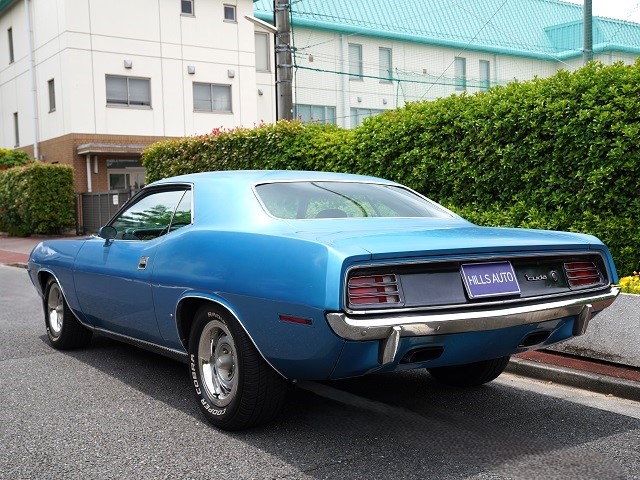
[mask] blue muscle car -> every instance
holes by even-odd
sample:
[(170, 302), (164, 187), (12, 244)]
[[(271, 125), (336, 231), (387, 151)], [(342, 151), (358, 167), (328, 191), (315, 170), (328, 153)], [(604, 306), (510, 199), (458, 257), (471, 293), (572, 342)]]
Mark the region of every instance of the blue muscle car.
[(437, 381), (463, 386), (481, 385), (501, 374), (512, 354), (540, 348), (584, 333), (592, 315), (610, 305), (618, 293), (616, 271), (608, 249), (595, 237), (581, 234), (517, 229), (478, 227), (400, 184), (376, 178), (332, 173), (276, 171), (243, 171), (194, 174), (157, 181), (139, 192), (93, 237), (87, 239), (48, 241), (39, 244), (30, 255), (28, 272), (43, 301), (47, 334), (54, 349), (85, 347), (96, 332), (187, 361), (196, 402), (209, 422), (223, 429), (243, 429), (271, 419), (282, 406), (288, 381), (335, 379), (425, 367)]

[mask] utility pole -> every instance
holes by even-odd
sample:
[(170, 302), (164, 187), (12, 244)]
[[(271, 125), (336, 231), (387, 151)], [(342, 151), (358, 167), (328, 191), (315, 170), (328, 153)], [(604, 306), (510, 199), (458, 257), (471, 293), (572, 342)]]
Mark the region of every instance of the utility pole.
[(593, 60), (593, 47), (592, 24), (593, 23), (592, 16), (592, 0), (584, 0), (583, 32), (583, 63), (584, 65)]
[(290, 0), (274, 0), (274, 21), (276, 29), (275, 45), (276, 73), (277, 119), (293, 120), (293, 102), (292, 87), (293, 73), (291, 40), (290, 9)]

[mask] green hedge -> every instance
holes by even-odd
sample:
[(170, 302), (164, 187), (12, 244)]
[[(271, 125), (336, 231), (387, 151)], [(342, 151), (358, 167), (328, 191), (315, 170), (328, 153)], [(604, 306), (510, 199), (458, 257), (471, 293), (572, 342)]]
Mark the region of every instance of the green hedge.
[(21, 150), (12, 150), (8, 149), (0, 148), (0, 169), (8, 168), (25, 165), (34, 161), (27, 153)]
[(242, 129), (157, 144), (147, 149), (143, 157), (150, 181), (180, 173), (210, 170), (260, 168), (344, 171), (388, 178), (410, 186), (479, 224), (530, 227), (587, 232), (598, 236), (611, 248), (619, 271), (626, 275), (639, 267), (640, 257), (640, 78), (640, 63), (628, 67), (620, 63), (610, 66), (593, 63), (573, 73), (562, 71), (550, 78), (512, 84), (473, 96), (457, 95), (429, 102), (412, 103), (369, 119), (356, 129), (348, 131), (335, 127), (282, 122), (253, 129)]
[(8, 169), (0, 172), (0, 230), (15, 236), (27, 236), (34, 233), (38, 234), (59, 233), (64, 229), (75, 225), (74, 206), (73, 171), (71, 166), (34, 163), (27, 166)]
[(147, 183), (171, 176), (213, 170), (285, 169), (312, 170), (345, 170), (342, 164), (344, 158), (350, 157), (350, 141), (354, 132), (331, 125), (306, 125), (299, 122), (280, 121), (275, 124), (263, 125), (254, 129), (241, 128), (225, 131), (215, 130), (211, 134), (175, 140), (164, 141), (153, 144), (144, 151), (142, 161), (147, 170)]

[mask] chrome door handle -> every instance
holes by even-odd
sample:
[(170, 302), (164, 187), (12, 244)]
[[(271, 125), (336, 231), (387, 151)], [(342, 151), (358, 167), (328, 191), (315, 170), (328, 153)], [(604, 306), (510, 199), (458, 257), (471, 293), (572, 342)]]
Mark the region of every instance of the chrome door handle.
[(145, 256), (142, 256), (139, 261), (138, 268), (139, 270), (143, 270), (146, 269), (148, 260), (149, 257)]

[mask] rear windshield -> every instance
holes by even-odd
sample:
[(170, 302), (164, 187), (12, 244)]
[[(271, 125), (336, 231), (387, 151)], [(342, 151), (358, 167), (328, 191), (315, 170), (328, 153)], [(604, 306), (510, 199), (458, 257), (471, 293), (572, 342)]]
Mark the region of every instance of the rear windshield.
[(450, 217), (446, 212), (407, 189), (398, 186), (369, 183), (318, 181), (301, 181), (299, 182), (280, 182), (257, 185), (256, 190), (263, 204), (272, 216), (284, 219), (346, 218), (377, 217)]

